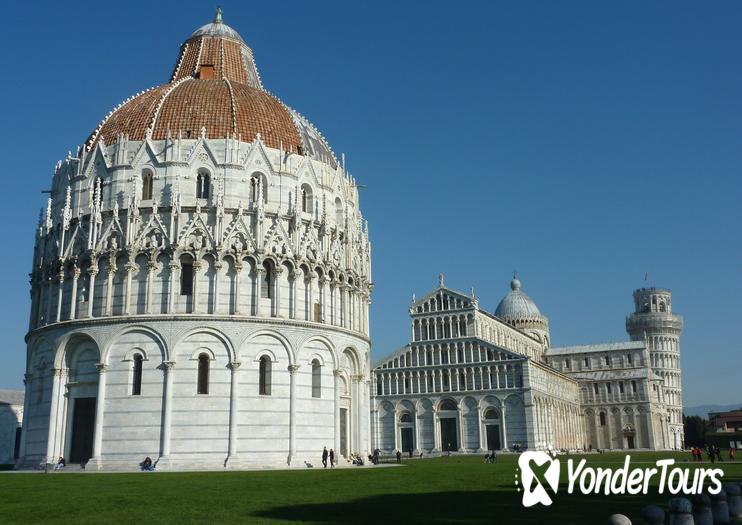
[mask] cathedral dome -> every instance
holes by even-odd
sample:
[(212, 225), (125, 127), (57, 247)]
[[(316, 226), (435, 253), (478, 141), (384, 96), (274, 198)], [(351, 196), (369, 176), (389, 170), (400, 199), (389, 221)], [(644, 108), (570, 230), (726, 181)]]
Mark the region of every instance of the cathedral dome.
[(516, 277), (511, 282), (511, 290), (500, 302), (494, 314), (504, 320), (511, 320), (528, 318), (541, 317), (541, 313), (532, 299), (525, 293), (521, 289), (521, 283)]
[(88, 152), (100, 141), (107, 145), (114, 143), (120, 136), (136, 141), (175, 138), (198, 138), (202, 132), (209, 138), (238, 138), (246, 142), (252, 142), (258, 135), (267, 146), (305, 155), (334, 166), (338, 165), (333, 152), (321, 134), (300, 114), (287, 106), (263, 88), (251, 49), (234, 29), (223, 23), (220, 9), (213, 22), (198, 28), (181, 47), (179, 56), (169, 82), (138, 94), (126, 100), (104, 118), (86, 141)]

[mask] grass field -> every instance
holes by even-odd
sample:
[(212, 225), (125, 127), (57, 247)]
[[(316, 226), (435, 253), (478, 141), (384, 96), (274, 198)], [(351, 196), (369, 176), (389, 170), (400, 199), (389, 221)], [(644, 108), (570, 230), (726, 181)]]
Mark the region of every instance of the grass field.
[[(496, 465), (484, 464), (479, 456), (410, 460), (403, 467), (249, 472), (80, 474), (0, 474), (0, 522), (5, 523), (255, 523), (436, 523), (467, 524), (471, 523), (588, 524), (602, 523), (614, 512), (636, 517), (643, 506), (651, 503), (666, 504), (671, 495), (656, 496), (656, 487), (649, 496), (599, 496), (569, 495), (562, 485), (552, 506), (523, 509), (515, 484), (516, 456), (499, 455)], [(590, 466), (621, 467), (624, 454), (586, 455)], [(653, 462), (660, 458), (673, 457), (690, 466), (687, 454), (636, 453), (631, 462)], [(742, 479), (742, 462), (716, 464), (725, 470), (724, 481)], [(562, 467), (562, 482), (566, 482), (566, 469)], [(697, 464), (708, 469), (710, 464)]]

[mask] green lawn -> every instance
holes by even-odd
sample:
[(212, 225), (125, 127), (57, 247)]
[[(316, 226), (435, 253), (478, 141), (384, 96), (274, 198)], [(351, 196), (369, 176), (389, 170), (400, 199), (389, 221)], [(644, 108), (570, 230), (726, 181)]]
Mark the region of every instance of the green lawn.
[[(500, 455), (496, 465), (484, 465), (480, 457), (456, 457), (407, 461), (404, 467), (252, 472), (91, 474), (0, 474), (0, 522), (5, 523), (220, 523), (435, 523), (545, 523), (584, 524), (603, 523), (612, 513), (623, 513), (635, 518), (642, 506), (652, 503), (665, 504), (671, 496), (596, 496), (568, 495), (563, 485), (552, 506), (523, 509), (515, 486), (516, 456)], [(611, 453), (587, 456), (591, 466), (621, 467), (624, 455)], [(652, 462), (661, 457), (674, 457), (687, 463), (687, 454), (637, 453), (631, 460)], [(726, 471), (725, 480), (742, 480), (742, 462), (720, 464)], [(562, 479), (566, 482), (566, 467), (562, 467)]]

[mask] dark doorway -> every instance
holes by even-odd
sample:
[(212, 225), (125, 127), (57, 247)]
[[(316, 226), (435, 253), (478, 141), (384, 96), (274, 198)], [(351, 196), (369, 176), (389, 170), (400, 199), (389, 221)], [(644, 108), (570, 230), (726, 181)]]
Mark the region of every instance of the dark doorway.
[(401, 451), (405, 452), (409, 452), (409, 451), (414, 449), (413, 430), (412, 428), (401, 428)]
[(630, 449), (634, 449), (635, 447), (635, 441), (634, 436), (627, 436), (627, 448)]
[(16, 430), (14, 448), (14, 458), (16, 461), (19, 457), (20, 453), (20, 449), (22, 434), (22, 428), (18, 427)]
[(348, 409), (342, 407), (339, 412), (340, 418), (340, 454), (347, 458), (348, 454), (347, 431)]
[(486, 428), (487, 446), (487, 450), (492, 451), (501, 449), (501, 445), (499, 427), (498, 425), (487, 425)]
[(450, 418), (440, 418), (441, 438), (442, 450), (445, 452), (458, 450), (456, 417), (452, 417)]
[(91, 458), (92, 454), (95, 426), (96, 398), (78, 398), (74, 399), (71, 441), (69, 463), (85, 463)]

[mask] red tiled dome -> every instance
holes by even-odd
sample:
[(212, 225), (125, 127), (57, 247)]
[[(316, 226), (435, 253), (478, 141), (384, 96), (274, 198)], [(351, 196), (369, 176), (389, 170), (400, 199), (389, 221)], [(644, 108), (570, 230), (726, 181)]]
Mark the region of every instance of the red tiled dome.
[(164, 140), (169, 134), (173, 137), (197, 138), (205, 127), (207, 138), (239, 137), (244, 141), (251, 142), (259, 133), (266, 146), (309, 155), (317, 159), (336, 164), (334, 156), (319, 132), (300, 115), (286, 106), (263, 89), (253, 58), (252, 51), (235, 31), (221, 21), (221, 12), (213, 22), (201, 27), (183, 44), (169, 83), (153, 88), (126, 101), (107, 116), (85, 142), (89, 151), (102, 139), (106, 145), (114, 143), (120, 134), (128, 135), (129, 140), (143, 140), (149, 135), (152, 140)]

